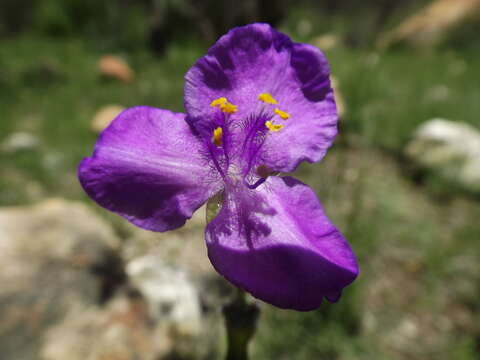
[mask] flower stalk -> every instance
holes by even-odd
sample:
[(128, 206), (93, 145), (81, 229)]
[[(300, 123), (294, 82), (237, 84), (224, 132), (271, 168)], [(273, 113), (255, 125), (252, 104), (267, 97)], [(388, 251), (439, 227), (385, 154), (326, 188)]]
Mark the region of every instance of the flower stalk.
[(239, 289), (238, 288), (232, 301), (223, 307), (223, 311), (227, 334), (227, 347), (226, 360), (248, 360), (248, 345), (255, 333), (257, 326), (257, 322), (259, 314), (259, 309), (256, 304), (248, 303), (246, 300), (245, 292)]

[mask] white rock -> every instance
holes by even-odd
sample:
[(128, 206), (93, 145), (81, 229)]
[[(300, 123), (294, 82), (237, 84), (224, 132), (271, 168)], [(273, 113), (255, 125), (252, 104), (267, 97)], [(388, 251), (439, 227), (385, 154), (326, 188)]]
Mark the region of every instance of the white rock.
[(420, 126), (415, 133), (413, 138), (406, 148), (406, 155), (421, 165), (437, 171), (449, 180), (457, 183), (468, 190), (477, 192), (480, 191), (480, 131), (469, 124), (451, 121), (443, 119), (432, 119)]
[(2, 151), (9, 153), (25, 150), (30, 150), (34, 149), (38, 147), (40, 142), (39, 142), (38, 138), (31, 134), (27, 132), (16, 132), (9, 135), (3, 142), (0, 147)]
[(134, 259), (127, 264), (126, 271), (132, 284), (139, 290), (146, 299), (149, 306), (149, 312), (152, 317), (156, 319), (160, 319), (165, 316), (165, 312), (168, 312), (169, 321), (173, 326), (178, 334), (190, 336), (198, 336), (202, 329), (202, 321), (200, 301), (197, 291), (185, 272), (181, 270), (167, 265), (157, 256), (150, 254)]

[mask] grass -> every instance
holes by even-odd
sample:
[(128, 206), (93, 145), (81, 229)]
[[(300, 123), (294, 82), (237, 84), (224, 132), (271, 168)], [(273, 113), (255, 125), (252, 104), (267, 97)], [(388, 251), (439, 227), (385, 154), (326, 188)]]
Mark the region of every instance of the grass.
[[(158, 59), (146, 53), (139, 53), (126, 57), (137, 73), (137, 80), (131, 85), (101, 79), (96, 70), (96, 63), (101, 54), (91, 50), (86, 42), (76, 39), (62, 42), (33, 37), (25, 37), (4, 44), (0, 50), (0, 82), (1, 86), (0, 109), (3, 118), (0, 124), (0, 142), (13, 132), (22, 131), (30, 132), (39, 138), (41, 144), (38, 149), (14, 154), (0, 154), (0, 161), (5, 175), (1, 181), (3, 190), (0, 194), (0, 204), (8, 204), (28, 201), (28, 195), (22, 193), (23, 185), (34, 181), (51, 196), (81, 197), (82, 193), (74, 180), (76, 166), (82, 157), (89, 156), (96, 136), (90, 129), (90, 121), (101, 106), (108, 104), (120, 104), (127, 107), (141, 104), (173, 109), (177, 111), (182, 111), (183, 75), (198, 55), (201, 50), (171, 48), (165, 59)], [(69, 179), (62, 184), (64, 178)], [(13, 187), (13, 192), (7, 191)]]
[[(404, 146), (418, 125), (428, 119), (438, 117), (468, 122), (480, 128), (480, 82), (479, 53), (467, 50), (440, 49), (422, 52), (403, 50), (381, 53), (366, 49), (354, 49), (340, 46), (327, 52), (334, 75), (339, 79), (340, 89), (347, 103), (347, 113), (341, 123), (342, 134), (322, 165), (300, 167), (298, 175), (316, 189), (329, 214), (350, 240), (362, 266), (362, 275), (354, 285), (345, 290), (345, 295), (337, 305), (326, 305), (317, 311), (305, 314), (265, 308), (253, 349), (257, 359), (392, 359), (399, 353), (385, 334), (399, 334), (397, 326), (407, 315), (422, 320), (428, 315), (440, 317), (456, 306), (465, 306), (471, 315), (477, 313), (476, 296), (480, 289), (478, 276), (474, 270), (458, 270), (457, 262), (479, 263), (480, 204), (457, 193), (450, 194), (448, 187), (432, 192), (429, 183), (417, 185), (398, 161)], [(101, 79), (96, 72), (96, 62), (101, 54), (84, 39), (55, 40), (27, 35), (3, 43), (0, 52), (0, 144), (13, 132), (24, 131), (34, 134), (40, 141), (38, 148), (11, 153), (0, 152), (0, 205), (29, 203), (48, 196), (87, 200), (76, 179), (76, 167), (80, 160), (91, 153), (96, 136), (90, 129), (90, 121), (98, 108), (107, 104), (148, 105), (182, 111), (183, 74), (205, 50), (193, 44), (174, 45), (164, 58), (157, 58), (146, 52), (122, 54), (136, 71), (137, 81), (128, 85)], [(420, 329), (440, 342), (441, 353), (411, 355), (408, 348), (398, 358), (430, 359), (478, 359), (476, 333), (456, 324), (451, 336), (426, 327), (421, 322)], [(446, 287), (454, 292), (455, 302), (443, 293)], [(368, 321), (373, 313), (378, 324), (371, 329)], [(452, 283), (460, 275), (468, 285)], [(380, 300), (371, 293), (379, 286)]]

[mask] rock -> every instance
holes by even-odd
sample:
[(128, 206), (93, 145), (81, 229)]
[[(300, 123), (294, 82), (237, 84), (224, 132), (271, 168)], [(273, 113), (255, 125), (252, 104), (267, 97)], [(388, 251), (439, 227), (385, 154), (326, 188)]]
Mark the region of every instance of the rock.
[(126, 294), (117, 297), (107, 304), (106, 309), (93, 306), (82, 308), (76, 308), (72, 307), (62, 320), (46, 332), (40, 351), (40, 359), (45, 360), (74, 360), (133, 359), (142, 360), (159, 359), (155, 350), (156, 342), (161, 343), (161, 338), (155, 339), (151, 336), (151, 327), (145, 305), (141, 297)]
[(15, 359), (70, 360), (103, 360), (107, 359), (144, 360), (171, 359), (198, 360), (215, 358), (222, 350), (224, 335), (221, 306), (230, 293), (230, 288), (211, 266), (206, 255), (203, 234), (205, 212), (203, 208), (183, 229), (162, 234), (131, 228), (123, 253), (128, 260), (125, 272), (119, 255), (120, 244), (110, 227), (82, 203), (53, 199), (31, 206), (0, 208), (0, 338), (2, 357)]
[(183, 328), (179, 329), (168, 321), (169, 315), (167, 308), (158, 309), (163, 313), (160, 318), (153, 318), (149, 313), (149, 306), (145, 299), (138, 293), (131, 291), (117, 296), (110, 301), (104, 309), (93, 306), (82, 309), (72, 309), (63, 320), (47, 331), (40, 352), (41, 360), (103, 360), (107, 359), (138, 360), (160, 360), (175, 359), (190, 360), (218, 358), (212, 350), (212, 346), (218, 346), (218, 337), (211, 338), (212, 332), (211, 324), (205, 323), (200, 336), (206, 339), (206, 344), (200, 344), (197, 337), (183, 332), (188, 323), (183, 323)]
[(83, 204), (57, 199), (53, 199), (31, 206), (6, 207), (0, 209), (0, 299), (0, 347), (2, 351), (2, 357), (14, 359), (36, 359), (41, 346), (46, 329), (58, 323), (69, 313), (73, 311), (81, 312), (86, 308), (97, 305), (110, 297), (118, 285), (124, 281), (121, 263), (117, 255), (118, 243), (110, 227)]
[(14, 153), (20, 151), (25, 151), (37, 149), (40, 144), (39, 139), (32, 134), (27, 132), (14, 132), (5, 139), (0, 146), (0, 148), (3, 152), (10, 153)]
[(480, 192), (480, 131), (468, 124), (441, 119), (434, 119), (426, 122), (417, 129), (411, 141), (406, 148), (406, 155), (415, 162), (424, 167), (434, 170), (446, 179), (472, 192)]
[[(162, 313), (167, 312), (171, 313), (172, 320), (182, 333), (197, 335), (201, 331), (200, 312), (200, 304), (197, 292), (189, 279), (187, 274), (183, 270), (166, 265), (156, 256), (152, 254), (147, 255), (137, 258), (128, 263), (126, 269), (131, 284), (143, 294), (149, 302), (149, 313), (153, 318), (158, 319), (162, 317)], [(187, 319), (188, 323), (184, 321)]]
[(171, 353), (186, 359), (208, 359), (220, 351), (223, 341), (218, 339), (223, 332), (223, 321), (220, 310), (231, 294), (232, 288), (213, 268), (207, 256), (204, 237), (205, 219), (205, 207), (201, 207), (183, 228), (165, 233), (155, 233), (132, 227), (130, 228), (131, 234), (127, 240), (123, 251), (124, 257), (128, 262), (126, 267), (131, 285), (143, 295), (148, 306), (150, 316), (157, 321), (159, 331), (172, 340)]
[(339, 117), (343, 118), (346, 112), (346, 106), (344, 98), (341, 91), (340, 91), (338, 79), (334, 76), (333, 75), (329, 78), (331, 78), (331, 85), (334, 91), (336, 104)]
[(312, 44), (316, 46), (322, 50), (322, 51), (326, 51), (339, 47), (343, 42), (342, 38), (339, 35), (331, 33), (327, 33), (329, 34), (324, 34), (317, 37), (312, 40)]
[[(211, 354), (210, 339), (218, 338), (219, 327), (212, 328), (202, 312), (201, 302), (199, 293), (188, 273), (184, 269), (164, 264), (160, 257), (153, 254), (147, 254), (128, 263), (127, 272), (132, 285), (143, 295), (148, 306), (148, 314), (157, 326), (155, 330), (156, 337), (166, 339), (170, 345), (168, 351), (170, 355), (174, 354), (183, 359), (201, 359)], [(217, 324), (221, 321), (218, 317)]]
[(97, 66), (99, 73), (106, 77), (115, 79), (121, 81), (125, 83), (130, 83), (134, 80), (135, 76), (134, 72), (124, 60), (116, 56), (110, 55), (105, 55), (100, 58), (98, 62)]
[[(128, 260), (126, 270), (128, 285), (103, 307), (92, 305), (81, 308), (73, 308), (54, 326), (47, 331), (40, 352), (42, 360), (102, 360), (106, 359), (145, 360), (176, 359), (193, 360), (217, 358), (222, 346), (223, 326), (220, 310), (221, 304), (211, 302), (214, 295), (205, 298), (201, 284), (206, 284), (208, 276), (217, 276), (211, 268), (206, 257), (200, 256), (199, 249), (204, 245), (202, 232), (204, 212), (200, 211), (184, 229), (163, 234), (150, 232), (133, 227), (129, 229), (131, 235), (126, 241), (124, 253)], [(194, 241), (199, 241), (199, 246), (192, 246)], [(208, 291), (215, 293), (210, 285)]]
[(205, 207), (201, 207), (182, 228), (165, 233), (156, 233), (147, 231), (134, 227), (130, 227), (131, 234), (127, 239), (123, 249), (123, 257), (128, 263), (148, 254), (156, 257), (161, 262), (167, 266), (182, 269), (193, 282), (198, 291), (203, 306), (212, 310), (217, 308), (230, 294), (231, 288), (221, 276), (216, 272), (208, 259), (204, 236), (205, 222)]
[[(0, 209), (0, 246), (5, 250), (0, 253), (0, 257), (7, 256), (6, 251), (8, 251), (8, 256), (19, 257), (28, 257), (41, 260), (53, 260), (81, 267), (89, 267), (99, 262), (104, 252), (118, 250), (119, 244), (110, 227), (86, 206), (78, 202), (71, 202), (61, 199), (49, 199), (35, 205), (27, 206), (8, 207)], [(30, 240), (34, 234), (35, 241)]]
[(155, 325), (149, 317), (146, 305), (143, 298), (133, 293), (128, 293), (116, 297), (108, 303), (106, 308), (92, 307), (81, 309), (73, 309), (55, 326), (49, 329), (44, 338), (45, 339), (40, 352), (41, 360), (81, 360), (85, 359), (94, 360), (114, 359), (137, 360), (150, 360), (165, 359), (170, 350), (172, 345), (168, 338), (157, 332)]
[(303, 18), (299, 20), (296, 27), (296, 30), (299, 35), (303, 37), (309, 36), (311, 34), (313, 27), (311, 21), (307, 19)]
[[(475, 305), (469, 307), (468, 302), (476, 298), (475, 292), (463, 291), (464, 283), (474, 287), (478, 282), (478, 258), (465, 259), (465, 255), (455, 256), (448, 260), (450, 264), (445, 268), (450, 270), (442, 276), (446, 277), (437, 286), (428, 288), (429, 294), (434, 300), (427, 302), (425, 274), (428, 270), (424, 263), (423, 254), (419, 254), (418, 249), (402, 249), (397, 245), (384, 245), (381, 251), (381, 255), (374, 257), (371, 272), (377, 275), (370, 278), (366, 287), (364, 302), (365, 308), (362, 314), (362, 326), (366, 336), (376, 339), (377, 345), (388, 358), (397, 359), (422, 360), (451, 359), (451, 351), (458, 343), (460, 335), (470, 334), (475, 337), (480, 333)], [(473, 265), (472, 271), (459, 271), (451, 266), (460, 261)], [(417, 265), (412, 272), (412, 262)], [(422, 341), (417, 341), (421, 337)]]
[(386, 48), (397, 43), (405, 43), (417, 47), (429, 47), (437, 44), (443, 40), (449, 33), (463, 25), (480, 19), (480, 0), (436, 0), (429, 4), (418, 13), (408, 18), (396, 28), (379, 38), (378, 45), (381, 48)]
[(125, 107), (118, 105), (105, 105), (98, 110), (95, 114), (91, 122), (91, 128), (94, 132), (99, 133), (105, 129), (115, 117), (121, 113), (125, 108)]
[(132, 225), (129, 228), (130, 234), (123, 248), (123, 256), (126, 261), (131, 261), (148, 253), (152, 253), (158, 255), (165, 264), (180, 267), (195, 276), (203, 277), (216, 274), (207, 257), (204, 235), (205, 221), (205, 207), (202, 207), (194, 213), (193, 217), (182, 227), (174, 231), (163, 233), (156, 233), (143, 230)]

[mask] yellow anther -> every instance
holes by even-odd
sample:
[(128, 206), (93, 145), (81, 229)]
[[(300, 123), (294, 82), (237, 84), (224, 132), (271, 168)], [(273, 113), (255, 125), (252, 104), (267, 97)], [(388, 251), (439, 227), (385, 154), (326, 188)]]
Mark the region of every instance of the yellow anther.
[(285, 125), (278, 124), (274, 124), (270, 121), (266, 121), (265, 124), (265, 125), (269, 130), (273, 132), (277, 132), (281, 130), (284, 126)]
[(218, 127), (214, 130), (213, 135), (213, 140), (212, 138), (213, 143), (217, 146), (221, 146), (222, 145), (222, 141), (223, 129), (220, 127)]
[(227, 103), (227, 99), (224, 97), (220, 97), (220, 98), (213, 100), (210, 105), (213, 107), (214, 107)]
[(270, 95), (272, 94), (266, 93), (261, 93), (260, 95), (259, 93), (258, 99), (263, 102), (271, 104), (277, 104), (277, 101)]
[(210, 105), (213, 107), (215, 107), (219, 106), (221, 110), (225, 113), (231, 114), (237, 112), (237, 106), (229, 102), (228, 101), (226, 97), (220, 97), (220, 98), (213, 100)]
[(233, 103), (227, 102), (225, 103), (220, 104), (220, 109), (225, 113), (231, 114), (237, 112), (237, 106), (232, 104)]
[(275, 108), (274, 111), (276, 114), (280, 116), (283, 120), (287, 120), (290, 116), (287, 112), (280, 110), (277, 108)]

